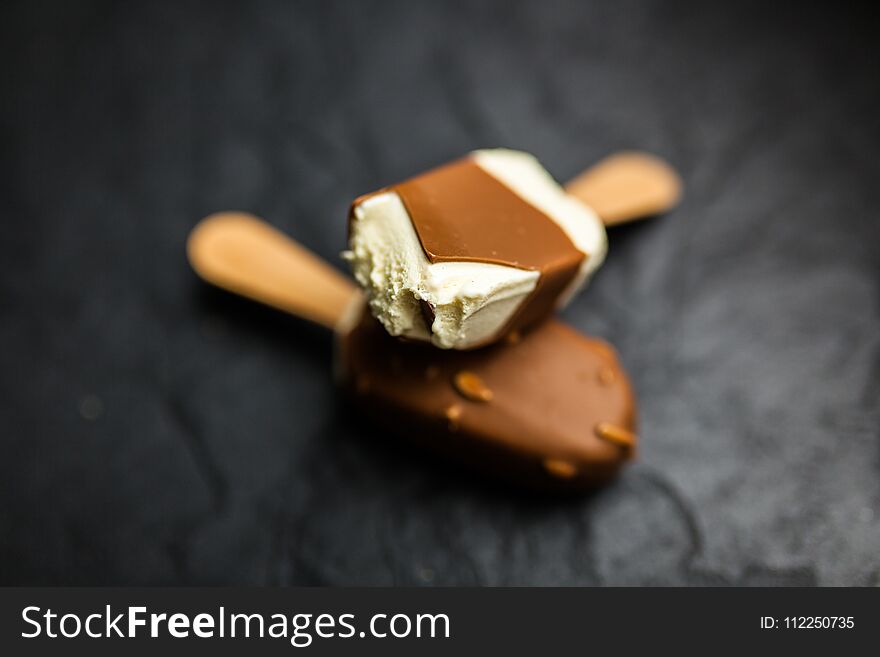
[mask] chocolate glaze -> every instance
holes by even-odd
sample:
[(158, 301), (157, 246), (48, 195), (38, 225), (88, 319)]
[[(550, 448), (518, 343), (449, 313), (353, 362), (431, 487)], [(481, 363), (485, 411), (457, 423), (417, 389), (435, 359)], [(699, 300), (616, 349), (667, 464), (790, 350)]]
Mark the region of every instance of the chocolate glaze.
[[(341, 337), (340, 354), (344, 383), (365, 412), (397, 434), (472, 465), (520, 483), (528, 483), (544, 487), (583, 488), (607, 481), (635, 451), (635, 405), (631, 386), (612, 348), (602, 341), (583, 336), (555, 319), (544, 322), (513, 344), (509, 342), (474, 351), (441, 351), (425, 343), (402, 342), (389, 336), (367, 312), (358, 326), (349, 334)], [(463, 377), (471, 388), (485, 387), (491, 394), (461, 394)], [(630, 436), (628, 441), (602, 439), (609, 426), (620, 436)], [(600, 375), (611, 371), (614, 378)]]
[(470, 157), (444, 165), (391, 187), (399, 195), (407, 210), (426, 256), (432, 262), (472, 261), (503, 265), (541, 272), (535, 289), (496, 338), (513, 330), (529, 327), (552, 312), (560, 295), (577, 274), (585, 254), (578, 250), (567, 235), (553, 220), (483, 169)]
[(550, 267), (578, 265), (585, 255), (578, 251), (564, 231), (550, 218), (478, 165), (473, 158), (463, 158), (432, 170), (393, 186), (406, 207), (427, 257), (432, 262), (469, 261), (493, 263), (525, 269), (543, 271)]

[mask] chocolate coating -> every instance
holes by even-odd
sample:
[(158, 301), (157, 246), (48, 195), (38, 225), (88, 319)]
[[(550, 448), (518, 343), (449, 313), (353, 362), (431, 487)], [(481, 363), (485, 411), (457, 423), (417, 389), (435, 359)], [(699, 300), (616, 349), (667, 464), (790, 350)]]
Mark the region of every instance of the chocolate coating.
[(554, 221), (482, 168), (471, 158), (464, 158), (439, 167), (393, 186), (405, 205), (426, 255), (431, 262), (468, 261), (492, 263), (526, 269), (543, 271), (549, 267), (577, 264), (583, 259), (583, 255)]
[(577, 274), (586, 254), (576, 248), (569, 237), (553, 220), (483, 169), (471, 158), (464, 158), (426, 172), (392, 187), (406, 208), (426, 256), (432, 263), (458, 261), (485, 262), (541, 272), (536, 287), (496, 338), (514, 330), (527, 328), (551, 314), (559, 297)]
[(631, 386), (612, 348), (606, 342), (586, 337), (555, 319), (543, 323), (514, 343), (508, 341), (481, 350), (449, 352), (421, 343), (403, 342), (389, 336), (367, 312), (357, 327), (340, 339), (340, 361), (344, 383), (364, 411), (398, 435), (519, 484), (530, 484), (544, 487), (583, 488), (602, 483), (612, 477), (635, 452), (635, 404)]

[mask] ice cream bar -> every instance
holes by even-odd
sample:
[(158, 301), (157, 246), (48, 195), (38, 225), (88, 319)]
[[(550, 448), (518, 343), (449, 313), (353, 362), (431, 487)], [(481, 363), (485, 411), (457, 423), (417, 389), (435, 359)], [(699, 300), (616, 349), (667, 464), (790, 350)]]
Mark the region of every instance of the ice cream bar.
[(428, 344), (394, 339), (367, 312), (351, 331), (340, 336), (338, 358), (343, 382), (363, 412), (391, 432), (443, 454), (516, 483), (548, 488), (580, 488), (600, 484), (613, 476), (636, 451), (635, 406), (631, 386), (612, 348), (606, 342), (590, 338), (551, 318), (517, 340), (506, 340), (480, 350), (450, 352), (437, 350)]
[(370, 309), (390, 335), (431, 342), (439, 348), (473, 349), (532, 327), (570, 299), (601, 263), (606, 251), (605, 228), (596, 213), (558, 185), (533, 156), (521, 152), (499, 149), (475, 151), (466, 157), (355, 200), (350, 210), (348, 259), (356, 278), (367, 294)]
[(355, 285), (296, 243), (250, 215), (227, 213), (207, 218), (192, 232), (187, 249), (193, 267), (208, 282), (333, 328), (338, 336), (337, 362), (339, 378), (364, 413), (392, 433), (518, 483), (550, 487), (582, 488), (606, 481), (636, 452), (635, 407), (631, 386), (612, 349), (602, 341), (590, 339), (552, 318), (524, 334), (512, 333), (502, 341), (478, 351), (442, 351), (426, 343), (394, 339), (364, 308), (364, 297)]

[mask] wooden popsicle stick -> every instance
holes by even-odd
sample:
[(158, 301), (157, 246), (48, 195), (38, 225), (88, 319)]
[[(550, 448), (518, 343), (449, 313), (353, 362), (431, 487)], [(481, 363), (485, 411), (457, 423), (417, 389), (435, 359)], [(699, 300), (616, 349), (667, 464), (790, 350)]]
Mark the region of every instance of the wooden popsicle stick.
[(362, 294), (352, 281), (305, 248), (257, 217), (243, 212), (225, 212), (212, 215), (202, 220), (191, 232), (187, 244), (188, 260), (201, 278), (221, 288), (301, 317), (337, 331), (345, 332), (360, 313)]
[(658, 157), (645, 153), (633, 151), (617, 153), (606, 158), (577, 176), (565, 185), (566, 191), (591, 207), (608, 227), (614, 225), (659, 214), (669, 210), (679, 201), (682, 191), (682, 183), (680, 177), (670, 165)]
[[(229, 291), (296, 315), (342, 333), (346, 332), (360, 315), (364, 296), (352, 281), (306, 249), (259, 218), (244, 212), (223, 212), (204, 218), (191, 232), (187, 246), (189, 260), (195, 271), (206, 281)], [(681, 194), (681, 180), (670, 166), (655, 156), (637, 152), (625, 152), (610, 156), (578, 176), (566, 185), (566, 190), (593, 208), (608, 226), (664, 212), (676, 204)]]

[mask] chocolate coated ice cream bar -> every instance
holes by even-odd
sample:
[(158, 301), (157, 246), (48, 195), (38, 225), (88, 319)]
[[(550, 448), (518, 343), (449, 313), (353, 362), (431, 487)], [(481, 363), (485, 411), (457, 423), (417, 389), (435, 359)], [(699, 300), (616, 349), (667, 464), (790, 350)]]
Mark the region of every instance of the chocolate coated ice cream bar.
[(336, 370), (340, 381), (362, 411), (394, 436), (410, 440), (469, 465), (518, 483), (547, 487), (581, 488), (605, 482), (636, 452), (635, 407), (631, 386), (612, 348), (605, 342), (586, 337), (560, 322), (551, 319), (525, 334), (511, 334), (506, 340), (485, 349), (466, 351), (443, 351), (425, 343), (404, 342), (390, 336), (364, 308), (364, 297), (352, 282), (265, 223), (247, 214), (227, 213), (206, 218), (192, 233), (189, 243), (189, 257), (198, 274), (211, 283), (333, 328), (337, 336)]
[(581, 289), (606, 257), (605, 223), (615, 223), (667, 208), (678, 198), (679, 178), (665, 163), (643, 153), (615, 155), (562, 188), (532, 155), (510, 149), (477, 150), (468, 156), (354, 200), (349, 217), (349, 250), (344, 254), (367, 297), (371, 311), (391, 335), (433, 343), (437, 347), (463, 350), (485, 346), (515, 332), (528, 330), (565, 304)]

